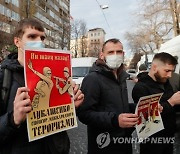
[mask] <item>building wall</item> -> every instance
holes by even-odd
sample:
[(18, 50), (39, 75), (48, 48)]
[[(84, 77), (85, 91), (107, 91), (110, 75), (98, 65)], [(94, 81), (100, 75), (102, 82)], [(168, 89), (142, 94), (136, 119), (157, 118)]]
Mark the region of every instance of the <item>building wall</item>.
[(73, 57), (85, 57), (90, 56), (97, 57), (99, 53), (101, 50), (103, 44), (105, 40), (105, 31), (101, 28), (97, 28), (93, 29), (90, 29), (87, 33), (86, 35), (81, 37), (76, 40), (71, 40), (70, 49), (72, 51), (73, 55)]
[(70, 21), (69, 17), (70, 11), (70, 0), (0, 0), (0, 32), (5, 32), (10, 37), (15, 27), (15, 24), (22, 19), (28, 17), (33, 17), (41, 21), (45, 29), (47, 36), (47, 38), (45, 42), (47, 46), (47, 47), (69, 49), (70, 39)]
[(105, 31), (101, 28), (96, 28), (94, 29), (90, 29), (88, 32), (88, 45), (89, 51), (87, 52), (94, 53), (96, 55), (100, 52), (103, 44), (105, 40)]
[(180, 23), (180, 1), (178, 4), (178, 9), (179, 21), (179, 25)]
[(72, 51), (72, 56), (75, 57), (86, 57), (88, 56), (88, 52), (87, 41), (88, 40), (87, 37), (83, 36), (85, 37), (82, 37), (76, 40), (74, 39), (71, 40), (70, 45), (70, 51)]

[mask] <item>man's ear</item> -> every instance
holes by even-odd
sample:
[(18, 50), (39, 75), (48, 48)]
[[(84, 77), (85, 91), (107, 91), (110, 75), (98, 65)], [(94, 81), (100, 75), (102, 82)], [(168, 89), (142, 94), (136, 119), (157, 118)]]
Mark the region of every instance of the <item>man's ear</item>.
[(157, 64), (156, 63), (152, 63), (151, 69), (152, 67), (153, 72), (156, 72), (157, 68)]
[(14, 43), (19, 49), (20, 45), (20, 39), (18, 37), (14, 37)]
[(104, 53), (101, 51), (99, 54), (99, 58), (103, 60), (104, 60)]

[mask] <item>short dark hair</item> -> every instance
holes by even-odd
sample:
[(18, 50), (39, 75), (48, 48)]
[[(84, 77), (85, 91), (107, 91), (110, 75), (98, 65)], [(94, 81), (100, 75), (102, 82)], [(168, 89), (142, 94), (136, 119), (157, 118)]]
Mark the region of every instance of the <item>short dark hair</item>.
[(14, 32), (14, 37), (22, 37), (24, 33), (26, 28), (30, 27), (39, 31), (44, 32), (44, 29), (41, 23), (37, 20), (33, 18), (26, 18), (18, 22), (18, 25), (17, 23), (16, 28)]
[(115, 43), (113, 44), (120, 43), (122, 44), (120, 40), (115, 38), (111, 38), (113, 39), (110, 39), (104, 42), (103, 46), (102, 47), (102, 52), (103, 52), (106, 44), (110, 42)]
[(174, 65), (174, 66), (178, 64), (177, 59), (175, 57), (168, 53), (163, 52), (155, 54), (154, 59), (153, 57), (153, 62), (155, 60), (159, 60), (165, 64)]

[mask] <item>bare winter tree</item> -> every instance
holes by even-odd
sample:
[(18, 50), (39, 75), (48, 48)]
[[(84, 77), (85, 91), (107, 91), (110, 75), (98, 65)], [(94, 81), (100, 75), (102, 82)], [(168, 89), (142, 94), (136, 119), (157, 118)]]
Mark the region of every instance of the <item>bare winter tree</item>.
[(21, 8), (22, 8), (20, 12), (20, 16), (22, 17), (26, 17), (27, 18), (32, 17), (35, 12), (36, 12), (36, 8), (35, 5), (37, 5), (37, 4), (41, 6), (42, 5), (46, 6), (45, 5), (45, 0), (38, 1), (40, 2), (38, 4), (37, 0), (21, 0), (23, 1), (19, 4), (21, 4)]
[(177, 18), (179, 17), (177, 9), (177, 4), (176, 0), (147, 0), (149, 1), (143, 0), (139, 0), (139, 7), (142, 9), (139, 9), (140, 11), (136, 13), (136, 14), (138, 18), (139, 19), (137, 23), (134, 27), (137, 29), (133, 29), (132, 32), (127, 32), (125, 36), (128, 42), (129, 46), (134, 53), (142, 53), (146, 55), (147, 54), (152, 52), (157, 49), (159, 49), (161, 44), (165, 42), (167, 40), (173, 37), (173, 32), (175, 36), (178, 35), (179, 31), (179, 22)]
[[(74, 44), (71, 48), (71, 50), (75, 51), (74, 52), (74, 57), (81, 56), (83, 57), (86, 56), (87, 48), (87, 42), (86, 35), (87, 31), (86, 24), (84, 20), (76, 20), (72, 23), (71, 28), (71, 40), (75, 40), (74, 43)], [(78, 55), (79, 54), (81, 55)]]
[[(135, 29), (133, 33), (128, 32), (126, 35), (126, 39), (127, 39), (133, 52), (140, 52), (142, 51), (148, 53), (160, 48), (160, 45), (167, 40), (172, 37), (173, 33), (173, 29), (175, 31), (174, 25), (175, 25), (172, 19), (172, 15), (171, 11), (172, 11), (171, 7), (173, 7), (168, 2), (173, 1), (175, 0), (150, 0), (146, 1), (144, 0), (140, 0), (140, 5), (141, 11), (137, 14), (139, 19), (138, 22), (136, 30)], [(175, 3), (172, 4), (175, 5)]]
[(179, 25), (180, 21), (179, 18), (180, 20), (179, 16), (180, 16), (178, 9), (178, 5), (177, 0), (169, 0), (171, 13), (172, 15), (173, 23), (173, 27), (174, 35), (176, 36), (180, 35), (180, 26)]
[(9, 22), (7, 18), (3, 18), (5, 19), (3, 20), (7, 22), (1, 22), (0, 25), (0, 34), (1, 38), (2, 38), (4, 39), (0, 39), (0, 62), (3, 58), (4, 59), (5, 56), (9, 54), (9, 51), (7, 50), (10, 46), (11, 45), (13, 44), (13, 37), (11, 33), (10, 35), (9, 31), (8, 33), (10, 26), (11, 25), (7, 24)]
[(80, 52), (81, 56), (82, 57), (86, 57), (87, 55), (87, 43), (88, 45), (87, 41), (87, 37), (83, 35), (80, 39), (80, 48), (81, 54)]
[(62, 19), (62, 27), (57, 27), (59, 28), (55, 30), (55, 40), (57, 44), (59, 44), (61, 49), (64, 50), (69, 50), (70, 48), (70, 33), (71, 29), (70, 24), (66, 19)]

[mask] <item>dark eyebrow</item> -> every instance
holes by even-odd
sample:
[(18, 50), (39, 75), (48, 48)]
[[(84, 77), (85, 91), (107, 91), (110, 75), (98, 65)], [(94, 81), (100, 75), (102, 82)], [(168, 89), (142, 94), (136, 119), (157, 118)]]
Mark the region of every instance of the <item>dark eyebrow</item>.
[[(39, 35), (35, 34), (29, 34), (27, 35), (28, 39), (30, 37), (37, 37)], [(41, 35), (43, 36), (40, 36), (41, 40), (43, 40), (47, 37), (45, 35)]]
[(116, 50), (119, 52), (123, 52), (123, 50)]
[(33, 37), (31, 36), (35, 37), (38, 35), (36, 34), (28, 34), (27, 37)]

